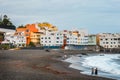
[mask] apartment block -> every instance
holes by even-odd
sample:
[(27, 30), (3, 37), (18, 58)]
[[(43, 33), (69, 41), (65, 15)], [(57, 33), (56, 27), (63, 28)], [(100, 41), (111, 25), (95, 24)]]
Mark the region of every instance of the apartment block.
[(120, 34), (118, 33), (113, 34), (111, 33), (103, 33), (99, 34), (99, 45), (103, 47), (104, 48), (120, 48)]

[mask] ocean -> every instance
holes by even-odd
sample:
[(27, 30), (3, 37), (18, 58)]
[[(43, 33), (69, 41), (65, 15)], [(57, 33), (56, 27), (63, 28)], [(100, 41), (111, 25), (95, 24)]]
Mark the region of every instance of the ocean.
[[(97, 76), (106, 77), (106, 78), (110, 78), (118, 80), (120, 80), (120, 54), (106, 54), (103, 53), (99, 54), (93, 54), (81, 55), (83, 54), (76, 55), (72, 55), (68, 58), (63, 61), (71, 63), (69, 67), (72, 68), (79, 70), (81, 70), (80, 73), (84, 74), (91, 75), (91, 70), (92, 71), (91, 69), (93, 68), (97, 68), (98, 70), (98, 74)], [(96, 75), (92, 75), (93, 76), (94, 76)]]

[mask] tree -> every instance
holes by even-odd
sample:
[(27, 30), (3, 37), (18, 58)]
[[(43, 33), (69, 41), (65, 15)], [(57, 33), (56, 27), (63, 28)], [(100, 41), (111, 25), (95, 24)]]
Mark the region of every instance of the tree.
[(0, 17), (0, 25), (2, 25), (2, 14)]
[(31, 47), (35, 47), (35, 44), (32, 42), (30, 42), (29, 45)]
[(8, 15), (4, 15), (2, 20), (2, 17), (0, 21), (0, 26), (1, 28), (12, 29), (16, 29), (16, 27), (15, 27), (7, 16)]
[(25, 28), (25, 26), (21, 25), (19, 26), (17, 27), (19, 28)]

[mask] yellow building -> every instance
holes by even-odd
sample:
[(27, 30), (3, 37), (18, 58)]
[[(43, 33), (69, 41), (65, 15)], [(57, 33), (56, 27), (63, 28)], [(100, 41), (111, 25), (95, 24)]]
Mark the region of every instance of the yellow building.
[(38, 25), (42, 31), (43, 30), (54, 31), (58, 31), (58, 28), (55, 26), (54, 26), (51, 24), (47, 22), (42, 22), (44, 23), (38, 23)]
[(39, 45), (40, 43), (40, 34), (41, 36), (40, 32), (31, 32), (30, 38), (32, 43), (33, 42), (35, 45)]

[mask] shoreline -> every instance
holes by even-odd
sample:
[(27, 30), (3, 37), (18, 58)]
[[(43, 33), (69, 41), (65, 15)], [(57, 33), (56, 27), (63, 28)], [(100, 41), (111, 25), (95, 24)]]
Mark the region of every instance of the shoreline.
[[(87, 57), (98, 54), (102, 55), (100, 54), (104, 52), (96, 52), (92, 51), (94, 52), (90, 51), (86, 51), (78, 52), (82, 50), (63, 50), (63, 54), (61, 60), (59, 61), (61, 61), (68, 64), (67, 67), (70, 68), (74, 69), (75, 70), (79, 71), (80, 76), (81, 75), (85, 75), (93, 77), (104, 78), (108, 80), (115, 80), (115, 79), (108, 77), (96, 75), (97, 76), (93, 75), (81, 73), (84, 71), (82, 69), (80, 70), (70, 67), (70, 66), (72, 63), (64, 61), (65, 60), (71, 57), (72, 56), (79, 56), (80, 57), (85, 56), (83, 57)], [(115, 54), (113, 53), (104, 53), (107, 54)], [(72, 51), (73, 51), (73, 52), (72, 53)], [(69, 54), (69, 52), (70, 52), (70, 53)], [(66, 57), (65, 58), (65, 56), (66, 56)], [(81, 55), (82, 55), (82, 56), (81, 56)]]
[[(70, 63), (69, 67), (80, 71), (81, 75), (82, 74), (93, 76), (103, 77), (112, 79), (116, 79), (119, 80), (120, 77), (117, 77), (120, 75), (115, 74), (117, 75), (115, 75), (111, 73), (105, 72), (98, 69), (98, 75), (92, 75), (91, 72), (91, 68), (93, 68), (89, 66), (89, 67), (84, 66), (82, 62), (83, 62), (85, 58), (93, 57), (94, 56), (99, 56), (97, 57), (101, 56), (102, 57), (108, 55), (112, 55), (110, 54), (100, 54), (102, 53), (98, 54), (94, 53), (95, 54), (89, 54), (89, 53), (86, 55), (79, 54), (75, 55), (71, 55), (73, 56), (66, 58), (68, 59), (66, 59), (62, 61)], [(95, 68), (95, 67), (94, 66), (94, 68)]]
[[(107, 72), (99, 71), (99, 74), (98, 75), (91, 75), (91, 69), (89, 69), (89, 70), (88, 69), (86, 70), (85, 68), (88, 68), (88, 67), (86, 67), (85, 66), (83, 67), (83, 66), (80, 66), (81, 69), (77, 69), (77, 67), (72, 67), (72, 65), (75, 63), (72, 63), (71, 61), (70, 62), (69, 61), (68, 62), (64, 60), (71, 58), (72, 56), (75, 56), (75, 57), (82, 57), (82, 59), (80, 61), (83, 61), (84, 58), (86, 58), (86, 57), (91, 57), (91, 56), (105, 56), (106, 54), (111, 55), (111, 54), (119, 54), (119, 53), (113, 53), (112, 52), (110, 53), (108, 52), (108, 53), (103, 53), (103, 52), (91, 52), (91, 51), (89, 52), (89, 51), (82, 51), (82, 52), (76, 53), (75, 54), (71, 52), (71, 51), (75, 51), (77, 52), (82, 50), (78, 50), (78, 51), (75, 50), (72, 50), (70, 51), (71, 52), (71, 54), (69, 55), (69, 54), (67, 54), (68, 55), (68, 57), (62, 60), (63, 62), (66, 62), (70, 64), (68, 66), (69, 68), (72, 68), (79, 71), (80, 72), (80, 74), (83, 74), (83, 75), (96, 76), (96, 77), (104, 77), (104, 78), (113, 79), (113, 80), (119, 80), (120, 77), (118, 77), (119, 75), (114, 75), (114, 74), (109, 73), (107, 74)], [(82, 64), (82, 62), (79, 63)], [(87, 52), (89, 52), (88, 54)], [(84, 68), (83, 70), (82, 68)], [(68, 50), (69, 51), (69, 50)], [(88, 71), (87, 70), (88, 70)], [(89, 72), (88, 72), (89, 71)]]
[[(50, 50), (50, 52), (46, 52), (45, 50), (4, 50), (4, 52), (1, 51), (0, 54), (0, 74), (1, 72), (0, 79), (3, 80), (7, 80), (5, 79), (14, 80), (40, 80), (38, 79), (45, 80), (94, 80), (113, 80), (115, 79), (111, 79), (103, 77), (94, 76), (82, 74), (81, 75), (80, 70), (72, 69), (74, 68), (69, 68), (70, 63), (60, 61), (64, 55), (74, 55), (79, 54), (84, 52), (71, 51), (55, 50)], [(6, 75), (7, 76), (2, 76), (2, 75)]]

